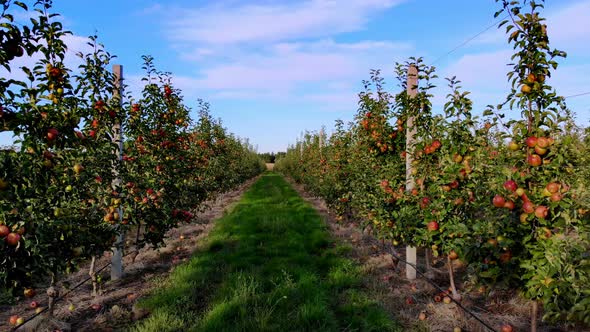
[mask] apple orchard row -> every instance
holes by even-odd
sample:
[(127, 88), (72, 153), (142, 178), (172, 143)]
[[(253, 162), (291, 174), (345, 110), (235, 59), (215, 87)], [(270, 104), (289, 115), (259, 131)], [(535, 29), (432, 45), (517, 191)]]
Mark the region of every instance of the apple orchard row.
[[(397, 244), (424, 247), (435, 256), (445, 259), (452, 275), (452, 260), (459, 259), (466, 265), (462, 288), (482, 286), (513, 289), (529, 299), (535, 311), (542, 304), (543, 318), (548, 321), (590, 325), (590, 212), (590, 130), (578, 127), (563, 100), (549, 84), (552, 72), (557, 68), (556, 58), (566, 56), (562, 51), (550, 49), (545, 22), (540, 15), (540, 1), (502, 2), (501, 11), (510, 17), (499, 25), (509, 33), (509, 42), (514, 48), (513, 67), (508, 76), (512, 87), (506, 98), (496, 106), (489, 106), (480, 118), (473, 115), (472, 102), (456, 78), (448, 79), (449, 91), (443, 114), (435, 115), (432, 110), (430, 89), (434, 87), (435, 69), (414, 58), (396, 67), (401, 93), (392, 94), (385, 90), (379, 71), (373, 71), (364, 91), (359, 94), (359, 109), (354, 121), (347, 126), (338, 121), (332, 136), (309, 132), (277, 162), (275, 169), (305, 184), (308, 190), (325, 199), (341, 221), (351, 217), (360, 218), (382, 239)], [(418, 85), (408, 85), (408, 71), (417, 68)], [(460, 290), (451, 282), (454, 299), (461, 300)], [(413, 128), (413, 142), (408, 144), (407, 139)]]
[[(17, 139), (15, 146), (0, 150), (0, 291), (3, 299), (15, 295), (33, 295), (35, 283), (44, 280), (57, 280), (62, 273), (74, 270), (79, 263), (101, 255), (112, 247), (117, 235), (132, 230), (136, 247), (161, 245), (167, 231), (181, 223), (192, 219), (192, 212), (205, 200), (244, 181), (261, 172), (264, 167), (250, 145), (227, 132), (220, 122), (211, 117), (208, 104), (201, 101), (197, 118), (192, 119), (179, 91), (172, 86), (169, 76), (156, 70), (151, 57), (144, 57), (144, 88), (138, 101), (122, 94), (115, 75), (109, 71), (113, 58), (93, 36), (90, 40), (91, 53), (78, 55), (82, 64), (77, 68), (67, 68), (65, 62), (67, 46), (63, 40), (68, 33), (52, 12), (49, 0), (29, 3), (3, 2), (0, 32), (0, 64), (15, 75), (0, 78), (0, 129), (11, 134)], [(31, 66), (17, 67), (13, 64), (24, 56), (36, 62)], [(118, 127), (124, 138), (122, 161), (119, 157)], [(31, 21), (23, 25), (12, 20), (16, 17), (31, 16)]]

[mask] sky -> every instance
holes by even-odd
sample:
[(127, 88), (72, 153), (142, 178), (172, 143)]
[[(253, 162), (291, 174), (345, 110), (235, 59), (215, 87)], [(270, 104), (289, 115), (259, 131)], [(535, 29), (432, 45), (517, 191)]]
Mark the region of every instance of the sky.
[[(480, 33), (498, 21), (492, 16), (499, 6), (494, 0), (220, 0), (215, 1), (185, 0), (152, 1), (148, 0), (56, 0), (53, 10), (62, 15), (61, 22), (74, 34), (66, 38), (70, 49), (67, 62), (76, 66), (75, 52), (85, 49), (86, 36), (96, 34), (109, 52), (118, 56), (117, 63), (122, 64), (129, 89), (136, 95), (140, 88), (142, 55), (152, 55), (159, 70), (172, 73), (175, 86), (183, 91), (186, 103), (196, 114), (198, 98), (210, 102), (213, 116), (221, 118), (227, 128), (239, 137), (246, 138), (262, 152), (283, 151), (307, 130), (315, 131), (324, 126), (330, 133), (336, 119), (351, 121), (357, 110), (358, 96), (371, 69), (380, 69), (388, 90), (393, 93), (400, 91), (394, 74), (395, 62), (405, 62), (410, 56), (423, 57), (427, 64), (435, 63), (439, 79), (435, 81), (433, 104), (435, 113), (441, 113), (448, 91), (444, 77), (456, 76), (474, 100), (474, 114), (481, 114), (486, 105), (502, 102), (509, 90), (506, 76), (511, 50), (502, 29), (493, 28)], [(590, 0), (547, 0), (542, 16), (548, 17), (548, 30), (551, 46), (567, 52), (569, 57), (560, 60), (560, 66), (548, 83), (554, 86), (560, 95), (567, 96), (590, 92)], [(577, 123), (586, 126), (590, 125), (590, 94), (567, 99), (567, 104), (577, 115)], [(9, 133), (1, 133), (0, 146), (11, 142)], [(448, 54), (447, 53), (479, 33), (473, 40)]]

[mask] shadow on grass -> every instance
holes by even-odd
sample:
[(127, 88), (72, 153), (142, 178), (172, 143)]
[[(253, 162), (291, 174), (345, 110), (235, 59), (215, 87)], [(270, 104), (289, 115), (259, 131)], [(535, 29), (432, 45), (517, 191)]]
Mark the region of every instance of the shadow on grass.
[(269, 173), (256, 182), (230, 213), (218, 221), (208, 240), (205, 250), (196, 253), (188, 263), (178, 266), (164, 283), (149, 297), (139, 304), (153, 313), (131, 329), (137, 331), (384, 331), (400, 330), (399, 325), (372, 300), (366, 295), (361, 285), (362, 276), (359, 267), (341, 256), (347, 249), (335, 245), (319, 215), (277, 174)]

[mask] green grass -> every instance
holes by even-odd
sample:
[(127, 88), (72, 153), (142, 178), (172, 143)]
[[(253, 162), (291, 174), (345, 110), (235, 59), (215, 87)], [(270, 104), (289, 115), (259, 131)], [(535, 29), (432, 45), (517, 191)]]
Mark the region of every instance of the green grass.
[(283, 178), (274, 173), (267, 173), (253, 185), (229, 214), (218, 220), (206, 243), (205, 250), (196, 253), (188, 263), (178, 266), (153, 294), (140, 302), (140, 306), (150, 310), (152, 314), (131, 329), (135, 331), (401, 331), (398, 324), (367, 295), (362, 286), (362, 275), (358, 266), (342, 256), (350, 251), (350, 247), (335, 245), (320, 217), (312, 207), (302, 200)]

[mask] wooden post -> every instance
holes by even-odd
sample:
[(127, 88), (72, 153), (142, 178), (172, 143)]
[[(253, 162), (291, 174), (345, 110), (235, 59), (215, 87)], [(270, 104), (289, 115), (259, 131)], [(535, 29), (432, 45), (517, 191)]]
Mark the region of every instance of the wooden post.
[[(406, 124), (406, 191), (411, 192), (415, 187), (415, 181), (412, 172), (413, 168), (412, 164), (413, 160), (415, 142), (414, 137), (416, 133), (416, 129), (414, 126), (414, 116), (408, 116)], [(407, 93), (409, 97), (414, 98), (417, 94), (418, 76), (417, 67), (412, 63), (408, 69), (407, 78)], [(416, 247), (406, 246), (406, 262), (416, 265), (417, 261)], [(416, 280), (416, 270), (408, 264), (406, 264), (406, 278), (410, 280)]]
[(319, 147), (320, 157), (322, 154), (322, 150), (324, 142), (323, 143), (324, 137), (324, 128), (322, 128), (319, 133)]
[[(120, 279), (123, 275), (123, 265), (122, 261), (125, 239), (125, 232), (121, 231), (118, 235), (113, 248), (113, 254), (111, 262), (111, 280), (115, 280)], [(123, 151), (123, 141), (121, 128), (121, 124), (117, 122), (113, 127), (113, 142), (118, 143), (117, 159), (120, 161), (114, 165), (113, 170), (115, 177), (113, 181), (113, 187), (116, 187), (122, 182), (116, 165), (120, 165), (122, 161)], [(121, 106), (122, 93), (123, 67), (120, 65), (113, 65), (113, 72), (115, 76), (115, 85), (116, 89), (114, 92), (113, 96), (116, 100), (118, 98)], [(121, 207), (119, 207), (119, 224), (121, 223), (123, 216), (123, 212)]]

